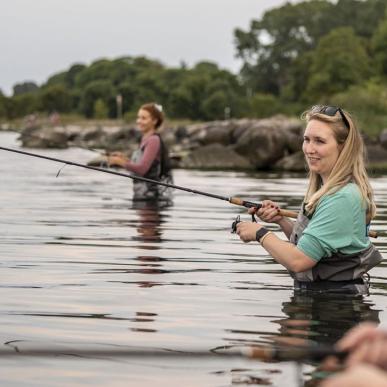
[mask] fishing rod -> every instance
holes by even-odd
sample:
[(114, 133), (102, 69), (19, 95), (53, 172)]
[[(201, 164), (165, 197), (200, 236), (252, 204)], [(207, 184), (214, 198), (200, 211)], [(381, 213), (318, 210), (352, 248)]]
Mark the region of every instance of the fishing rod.
[[(69, 165), (71, 165), (96, 171), (115, 175), (149, 183), (160, 185), (167, 187), (200, 195), (222, 200), (230, 202), (230, 203), (248, 208), (254, 207), (258, 209), (262, 207), (262, 204), (244, 200), (237, 197), (228, 197), (214, 194), (176, 185), (155, 180), (135, 175), (131, 175), (124, 173), (103, 168), (96, 167), (67, 160), (51, 157), (29, 152), (19, 150), (0, 146), (0, 149), (3, 150), (20, 154), (33, 157), (44, 159)], [(297, 213), (293, 211), (279, 209), (279, 215), (293, 218), (297, 218)]]
[(345, 359), (348, 353), (344, 351), (338, 351), (332, 346), (314, 346), (292, 347), (268, 346), (255, 346), (236, 348), (221, 347), (210, 350), (180, 350), (158, 349), (139, 349), (116, 347), (109, 349), (62, 348), (37, 347), (33, 348), (22, 348), (11, 342), (6, 344), (7, 348), (0, 348), (0, 357), (42, 357), (63, 356), (86, 357), (104, 357), (169, 358), (214, 358), (218, 357), (227, 358), (244, 358), (268, 362), (283, 362), (294, 361), (299, 362), (314, 361), (319, 362), (329, 356), (333, 356), (341, 361)]
[[(247, 201), (237, 197), (228, 197), (210, 193), (189, 188), (169, 183), (159, 181), (135, 175), (131, 175), (120, 172), (79, 163), (71, 161), (42, 155), (10, 148), (0, 146), (0, 149), (3, 150), (28, 156), (44, 159), (65, 164), (66, 165), (71, 165), (96, 171), (115, 175), (149, 183), (160, 185), (170, 188), (188, 192), (221, 200), (228, 201), (229, 203), (247, 208), (254, 208), (258, 209), (262, 207), (262, 203)], [(291, 218), (297, 218), (298, 214), (294, 211), (279, 209), (277, 214), (279, 215)], [(374, 231), (369, 231), (368, 233), (369, 237), (378, 238), (378, 233)], [(254, 215), (252, 215), (252, 216), (254, 220)]]

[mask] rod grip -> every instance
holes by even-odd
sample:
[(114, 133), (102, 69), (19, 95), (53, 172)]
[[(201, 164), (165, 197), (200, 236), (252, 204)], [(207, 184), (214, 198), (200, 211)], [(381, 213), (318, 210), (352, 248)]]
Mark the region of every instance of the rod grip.
[(251, 208), (254, 207), (258, 209), (263, 205), (260, 203), (258, 203), (247, 201), (237, 197), (230, 197), (229, 200), (229, 202), (236, 205), (243, 206), (247, 208)]
[(293, 211), (280, 209), (278, 212), (279, 215), (291, 218), (297, 218), (298, 214), (298, 213)]
[(266, 347), (258, 346), (253, 346), (242, 350), (242, 353), (249, 358), (258, 359), (262, 361), (308, 361), (312, 360), (317, 361), (321, 361), (329, 356), (335, 356), (340, 360), (344, 360), (348, 353), (338, 351), (333, 347), (321, 345), (316, 347), (307, 346), (303, 347), (274, 347), (270, 346)]

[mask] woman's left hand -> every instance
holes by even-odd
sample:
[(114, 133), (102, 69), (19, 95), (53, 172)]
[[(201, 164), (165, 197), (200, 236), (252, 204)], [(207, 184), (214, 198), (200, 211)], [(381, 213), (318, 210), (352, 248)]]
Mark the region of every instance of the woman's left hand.
[(256, 231), (263, 227), (260, 224), (251, 222), (241, 222), (239, 223), (238, 223), (236, 232), (237, 234), (243, 242), (247, 243), (251, 241), (255, 241), (256, 239)]

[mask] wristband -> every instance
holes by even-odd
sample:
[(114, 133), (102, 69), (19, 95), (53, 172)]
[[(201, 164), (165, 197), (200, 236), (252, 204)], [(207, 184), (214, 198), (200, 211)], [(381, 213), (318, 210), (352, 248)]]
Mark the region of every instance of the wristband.
[(262, 238), (270, 231), (264, 227), (262, 227), (256, 231), (256, 238), (257, 242), (261, 243)]
[(267, 236), (271, 234), (274, 234), (270, 231), (268, 232), (262, 237), (261, 236), (260, 243), (262, 247), (263, 245), (263, 243)]

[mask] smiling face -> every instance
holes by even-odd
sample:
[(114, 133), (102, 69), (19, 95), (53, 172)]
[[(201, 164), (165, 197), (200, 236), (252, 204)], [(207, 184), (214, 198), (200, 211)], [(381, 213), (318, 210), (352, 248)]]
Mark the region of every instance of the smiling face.
[(156, 126), (157, 120), (152, 116), (150, 112), (144, 109), (141, 109), (138, 111), (136, 123), (142, 134), (149, 134), (155, 131), (156, 130)]
[(329, 176), (339, 156), (342, 146), (339, 145), (330, 126), (326, 123), (315, 119), (309, 121), (304, 133), (303, 150), (308, 164), (309, 170), (318, 174), (319, 174), (322, 179), (323, 183), (325, 183)]

